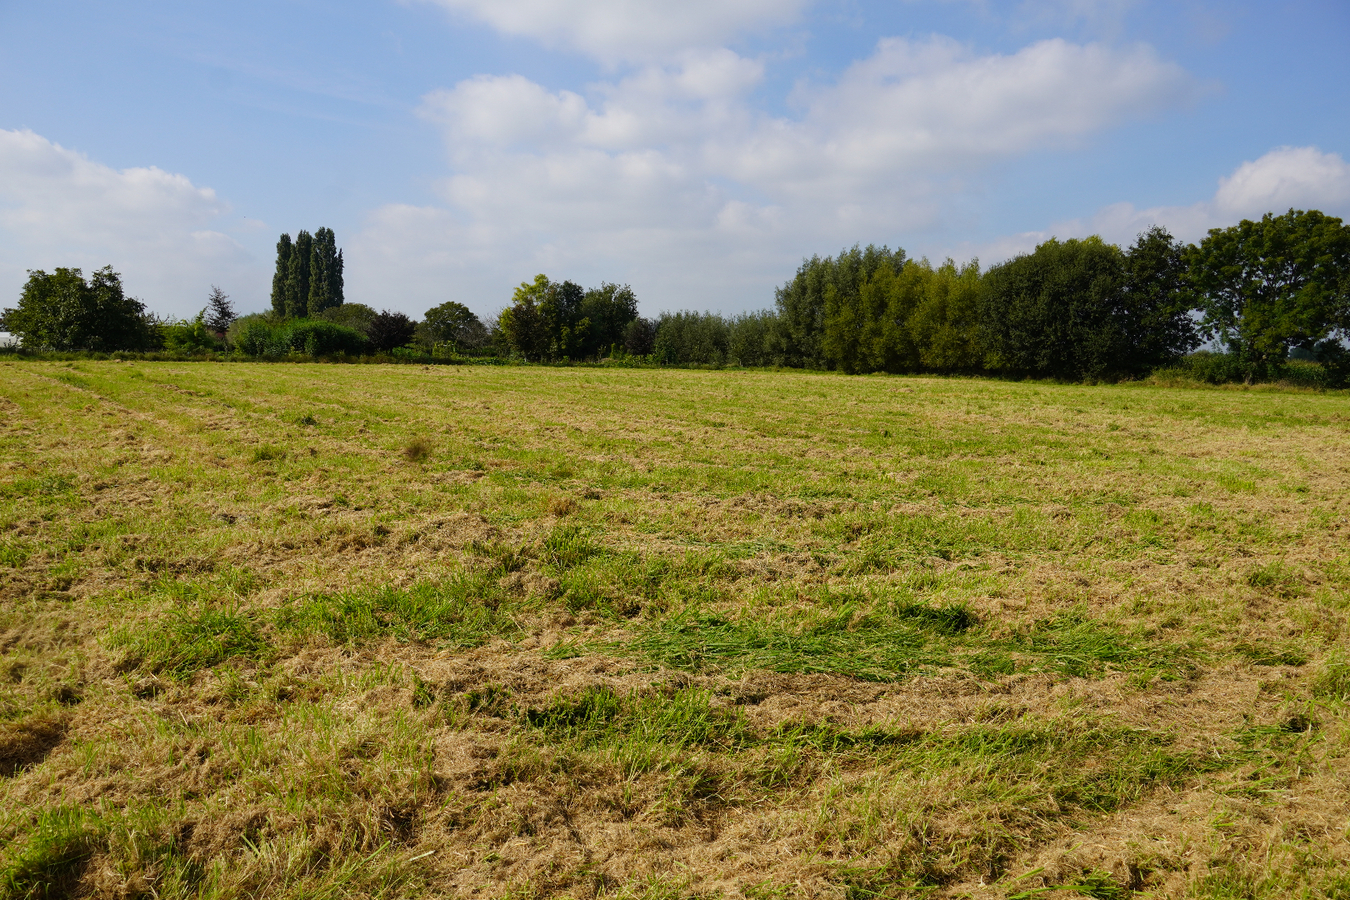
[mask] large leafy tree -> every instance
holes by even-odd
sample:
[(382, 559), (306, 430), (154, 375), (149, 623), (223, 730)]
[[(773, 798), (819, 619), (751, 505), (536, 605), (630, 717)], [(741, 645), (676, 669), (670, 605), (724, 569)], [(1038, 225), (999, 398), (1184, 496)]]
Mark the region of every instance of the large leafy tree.
[(623, 345), (627, 326), (638, 317), (637, 299), (630, 286), (603, 282), (600, 286), (586, 291), (580, 305), (580, 318), (587, 322), (588, 327), (580, 355), (584, 357), (606, 356), (614, 345)]
[(477, 316), (465, 305), (455, 301), (448, 301), (427, 311), (424, 317), (423, 328), (428, 338), (435, 343), (449, 343), (457, 349), (464, 349), (465, 345), (480, 346), (485, 338), (486, 330)]
[(499, 317), (498, 325), (510, 348), (527, 360), (540, 360), (548, 357), (552, 341), (550, 331), (550, 322), (543, 309), (553, 284), (545, 274), (538, 274), (533, 282), (522, 282), (514, 292), (511, 306), (502, 311)]
[(881, 279), (900, 273), (906, 258), (905, 251), (870, 245), (864, 249), (856, 246), (833, 257), (813, 257), (803, 262), (793, 279), (775, 292), (775, 303), (778, 314), (775, 326), (776, 355), (787, 365), (796, 366), (841, 368), (846, 371), (867, 371), (885, 367), (874, 359), (885, 355), (885, 338), (879, 335), (887, 330), (887, 309), (893, 284), (867, 286), (877, 278), (880, 269), (890, 270)]
[(1046, 241), (1033, 251), (991, 268), (985, 276), (985, 288), (981, 301), (981, 337), (992, 367), (1008, 373), (1074, 380), (1117, 376), (1130, 370), (1128, 355), (1130, 339), (1129, 318), (1124, 301), (1125, 255), (1119, 248), (1095, 238)]
[(1281, 215), (1267, 214), (1259, 221), (1244, 220), (1234, 227), (1211, 230), (1202, 242), (1185, 253), (1189, 281), (1203, 310), (1202, 332), (1236, 355), (1248, 378), (1269, 376), (1281, 369), (1291, 349), (1340, 348), (1338, 338), (1350, 331), (1350, 229), (1339, 219), (1319, 212), (1291, 210)]
[(406, 345), (411, 342), (415, 333), (416, 323), (407, 314), (385, 310), (373, 316), (366, 331), (372, 348), (377, 351), (389, 351)]
[(151, 349), (159, 344), (158, 328), (141, 301), (125, 295), (119, 274), (108, 265), (94, 272), (86, 283), (80, 268), (57, 268), (50, 274), (42, 270), (30, 270), (18, 307), (4, 310), (0, 320), (0, 327), (18, 336), (25, 347), (54, 350), (88, 350), (102, 352)]
[(585, 293), (581, 286), (570, 281), (559, 283), (549, 283), (543, 290), (539, 306), (540, 311), (546, 322), (549, 336), (547, 355), (552, 358), (577, 358), (583, 355), (590, 336), (590, 321), (583, 316), (582, 309)]
[(1194, 305), (1193, 297), (1186, 284), (1185, 249), (1163, 226), (1155, 226), (1138, 235), (1135, 243), (1126, 251), (1123, 301), (1126, 314), (1122, 321), (1126, 344), (1125, 368), (1136, 373), (1174, 362), (1197, 347), (1201, 341), (1195, 321), (1191, 315)]
[(979, 339), (979, 304), (982, 283), (977, 259), (960, 268), (950, 258), (935, 270), (926, 261), (906, 263), (905, 273), (917, 282), (918, 300), (906, 323), (921, 370), (943, 372), (971, 372), (982, 368), (983, 354)]

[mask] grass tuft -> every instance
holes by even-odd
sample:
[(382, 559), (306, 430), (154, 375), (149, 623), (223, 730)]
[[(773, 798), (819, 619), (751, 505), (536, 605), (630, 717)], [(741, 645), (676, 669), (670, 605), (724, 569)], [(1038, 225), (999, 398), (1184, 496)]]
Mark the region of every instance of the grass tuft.
[(460, 575), (440, 582), (422, 582), (410, 588), (387, 587), (331, 594), (319, 594), (288, 603), (276, 613), (275, 622), (280, 630), (301, 634), (320, 634), (337, 643), (350, 644), (390, 636), (405, 640), (433, 641), (455, 646), (477, 646), (492, 636), (515, 634), (518, 629), (515, 622), (500, 606), (501, 591), (494, 581), (482, 576)]
[(128, 663), (179, 679), (187, 678), (197, 671), (236, 658), (258, 660), (271, 652), (270, 644), (260, 632), (257, 620), (253, 614), (229, 608), (204, 607), (195, 609), (175, 609), (161, 619), (147, 626), (120, 631), (114, 634), (111, 644), (124, 650)]
[(430, 458), (435, 447), (430, 440), (424, 437), (415, 437), (406, 443), (402, 452), (404, 459), (412, 463), (422, 463)]
[(251, 461), (255, 463), (280, 460), (287, 458), (287, 451), (283, 448), (268, 444), (264, 444), (254, 448), (251, 455)]
[(8, 900), (35, 900), (76, 896), (78, 884), (92, 856), (107, 843), (105, 830), (95, 815), (73, 807), (59, 807), (40, 811), (34, 826), (29, 830), (26, 844), (13, 855), (10, 862), (0, 873), (0, 896)]

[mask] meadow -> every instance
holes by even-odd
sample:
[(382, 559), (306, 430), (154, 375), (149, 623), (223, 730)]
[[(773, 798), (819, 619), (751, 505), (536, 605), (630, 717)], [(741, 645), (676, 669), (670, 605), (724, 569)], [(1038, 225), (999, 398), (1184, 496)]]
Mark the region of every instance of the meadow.
[(1350, 401), (1345, 393), (1131, 383), (1114, 386), (757, 371), (0, 360), (0, 897), (157, 897), (798, 898), (1267, 897), (1350, 898)]

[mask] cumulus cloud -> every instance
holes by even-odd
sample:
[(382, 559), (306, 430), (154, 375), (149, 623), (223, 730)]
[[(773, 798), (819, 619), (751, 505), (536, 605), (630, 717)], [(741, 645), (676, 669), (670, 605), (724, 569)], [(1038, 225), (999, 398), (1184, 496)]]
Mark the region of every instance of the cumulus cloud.
[(430, 0), (454, 13), (486, 24), (503, 33), (534, 39), (546, 45), (575, 50), (608, 63), (656, 58), (694, 48), (718, 47), (743, 32), (790, 24), (797, 19), (810, 0), (685, 0), (676, 4), (645, 0)]
[(1032, 149), (1068, 143), (1127, 119), (1184, 102), (1195, 94), (1195, 83), (1180, 66), (1160, 60), (1149, 47), (1117, 49), (1095, 44), (1077, 45), (1059, 39), (1037, 42), (1012, 55), (977, 55), (953, 39), (934, 37), (921, 41), (899, 38), (883, 39), (872, 56), (851, 66), (835, 84), (800, 87), (796, 99), (807, 109), (802, 120), (772, 122), (730, 152), (732, 171), (749, 180), (836, 191), (853, 189), (867, 196), (878, 179), (911, 173), (963, 171)]
[(7, 306), (16, 299), (29, 269), (77, 266), (88, 271), (110, 263), (122, 273), (129, 291), (145, 299), (152, 311), (187, 316), (203, 306), (210, 283), (249, 282), (248, 255), (235, 240), (213, 227), (229, 208), (211, 189), (194, 185), (187, 177), (150, 167), (115, 170), (28, 131), (0, 130), (0, 285)]
[(1089, 217), (1061, 222), (1048, 229), (1007, 236), (978, 249), (983, 259), (992, 262), (1030, 251), (1052, 236), (1067, 238), (1096, 234), (1123, 246), (1131, 244), (1140, 233), (1155, 225), (1163, 225), (1178, 239), (1192, 243), (1203, 238), (1211, 228), (1232, 226), (1242, 219), (1257, 219), (1269, 212), (1279, 214), (1291, 209), (1314, 209), (1343, 218), (1350, 218), (1350, 165), (1337, 153), (1324, 152), (1315, 147), (1278, 147), (1255, 160), (1242, 162), (1231, 174), (1220, 178), (1214, 196), (1191, 205), (1163, 206), (1140, 209), (1127, 201), (1108, 205)]
[[(352, 245), (353, 262), (363, 246), (382, 259), (417, 234), (433, 234), (479, 265), (561, 266), (580, 277), (589, 269), (654, 286), (647, 296), (660, 306), (747, 308), (767, 301), (742, 295), (748, 279), (775, 278), (807, 252), (930, 226), (965, 180), (995, 162), (1039, 148), (1069, 146), (1120, 122), (1185, 103), (1196, 93), (1194, 79), (1147, 48), (1042, 41), (1013, 54), (980, 55), (947, 37), (919, 39), (889, 38), (831, 82), (799, 84), (788, 100), (795, 116), (766, 116), (751, 100), (764, 78), (763, 64), (720, 47), (688, 51), (577, 91), (552, 90), (519, 75), (479, 76), (424, 96), (420, 114), (443, 129), (452, 172), (438, 186), (443, 208), (385, 207)], [(439, 257), (429, 250), (415, 265), (434, 271)]]

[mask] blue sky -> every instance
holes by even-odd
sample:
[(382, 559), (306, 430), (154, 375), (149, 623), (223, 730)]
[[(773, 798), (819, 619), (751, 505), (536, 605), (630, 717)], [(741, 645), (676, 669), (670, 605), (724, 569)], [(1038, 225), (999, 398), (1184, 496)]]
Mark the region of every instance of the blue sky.
[(686, 0), (679, 4), (622, 0), (371, 0), (365, 3), (236, 0), (230, 4), (0, 0), (0, 305), (14, 304), (29, 268), (114, 265), (130, 290), (160, 314), (191, 316), (217, 283), (247, 312), (265, 308), (277, 234), (334, 227), (347, 262), (348, 299), (415, 315), (453, 298), (488, 316), (507, 303), (514, 285), (540, 272), (586, 284), (631, 282), (646, 314), (682, 308), (735, 312), (768, 306), (804, 256), (868, 242), (903, 247), (912, 255), (993, 263), (1048, 238), (1098, 233), (1121, 244), (1155, 222), (1192, 241), (1211, 228), (1295, 206), (1350, 217), (1350, 3), (1116, 0)]

